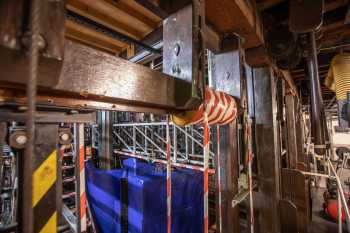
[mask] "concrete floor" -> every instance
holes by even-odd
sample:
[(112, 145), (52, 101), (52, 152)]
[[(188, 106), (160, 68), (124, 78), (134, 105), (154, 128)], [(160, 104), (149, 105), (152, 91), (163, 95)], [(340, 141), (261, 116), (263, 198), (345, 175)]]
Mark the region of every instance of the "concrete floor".
[[(327, 217), (323, 210), (323, 194), (326, 189), (324, 188), (319, 188), (313, 191), (315, 191), (315, 195), (313, 199), (313, 219), (311, 223), (311, 229), (310, 233), (337, 233), (338, 231), (337, 223), (334, 222)], [(342, 231), (345, 233), (345, 229)]]

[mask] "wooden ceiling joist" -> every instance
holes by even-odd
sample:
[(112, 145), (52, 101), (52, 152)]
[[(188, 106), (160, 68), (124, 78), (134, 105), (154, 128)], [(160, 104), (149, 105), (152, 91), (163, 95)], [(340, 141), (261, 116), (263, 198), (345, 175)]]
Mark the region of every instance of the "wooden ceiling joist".
[(126, 14), (135, 19), (139, 21), (141, 25), (139, 26), (143, 26), (149, 30), (153, 30), (153, 29), (158, 27), (158, 25), (157, 21), (153, 21), (152, 19), (141, 13), (134, 8), (133, 8), (122, 1), (106, 0), (104, 1), (106, 2), (117, 9), (119, 12), (119, 13)]
[(107, 27), (117, 31), (130, 37), (139, 40), (143, 37), (143, 33), (140, 31), (131, 27), (126, 23), (121, 22), (115, 14), (113, 14), (113, 9), (109, 8), (105, 3), (100, 0), (68, 0), (67, 5), (67, 9), (68, 9), (78, 14), (97, 22)]
[(112, 38), (108, 36), (94, 30), (86, 27), (74, 22), (67, 20), (65, 25), (66, 31), (66, 37), (75, 41), (77, 41), (86, 45), (88, 45), (112, 54), (117, 54), (121, 52), (122, 50), (126, 45), (126, 44), (118, 40)]
[(214, 30), (221, 34), (230, 33), (236, 33), (244, 38), (244, 42), (243, 46), (246, 48), (250, 48), (260, 46), (263, 42), (263, 36), (262, 27), (258, 13), (256, 7), (248, 1), (240, 0), (207, 0), (205, 5), (206, 9), (206, 20), (209, 25), (213, 26)]

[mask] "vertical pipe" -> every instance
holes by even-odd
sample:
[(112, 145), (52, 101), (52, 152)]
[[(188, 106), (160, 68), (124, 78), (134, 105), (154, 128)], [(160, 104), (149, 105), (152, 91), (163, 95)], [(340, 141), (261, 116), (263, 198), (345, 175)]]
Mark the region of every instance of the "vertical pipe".
[(247, 121), (247, 133), (248, 159), (248, 172), (249, 192), (249, 200), (250, 206), (249, 204), (250, 212), (250, 233), (254, 233), (254, 212), (253, 193), (253, 181), (252, 172), (253, 154), (251, 136), (251, 121), (250, 117)]
[(136, 154), (136, 130), (135, 125), (132, 126), (133, 138), (133, 153)]
[(185, 130), (186, 131), (185, 138), (185, 158), (187, 162), (189, 158), (189, 150), (188, 145), (189, 147), (188, 142), (188, 128), (186, 125)]
[[(204, 144), (203, 142), (204, 147), (203, 151), (204, 155), (204, 201), (204, 233), (208, 233), (209, 229), (209, 216), (208, 195), (209, 187), (208, 180), (209, 176), (208, 172), (209, 166), (209, 137), (210, 139), (209, 131), (208, 118), (206, 110), (204, 110), (204, 138), (203, 136)], [(205, 108), (203, 109), (206, 109), (206, 105)]]
[(80, 186), (81, 188), (80, 179), (80, 166), (79, 168), (80, 163), (80, 159), (79, 138), (80, 140), (79, 134), (78, 123), (74, 123), (73, 127), (74, 135), (74, 147), (75, 167), (75, 176), (76, 180), (75, 185), (75, 189), (76, 195), (75, 194), (76, 213), (76, 229), (78, 233), (81, 232), (81, 224), (80, 211), (79, 211), (81, 207), (80, 204)]
[(29, 55), (29, 77), (27, 83), (26, 93), (27, 97), (27, 107), (26, 130), (27, 140), (25, 154), (23, 158), (23, 190), (26, 194), (22, 198), (22, 203), (21, 228), (22, 232), (29, 233), (33, 233), (33, 223), (32, 192), (33, 189), (32, 184), (32, 176), (35, 138), (35, 126), (36, 104), (37, 82), (38, 71), (39, 53), (40, 20), (41, 0), (33, 0), (31, 3), (31, 26), (31, 39)]
[(169, 116), (167, 116), (166, 135), (166, 139), (167, 143), (166, 148), (167, 170), (166, 188), (167, 196), (167, 233), (170, 233), (171, 231), (171, 216), (172, 212), (171, 203), (172, 202), (171, 199), (172, 192), (171, 187), (171, 148), (170, 135), (169, 120)]
[(310, 54), (307, 59), (307, 64), (310, 78), (311, 96), (311, 111), (312, 129), (314, 130), (313, 134), (315, 147), (315, 152), (320, 155), (325, 155), (325, 137), (323, 117), (323, 113), (324, 109), (323, 106), (323, 102), (321, 94), (321, 90), (318, 70), (317, 51), (316, 47), (315, 32), (311, 32), (310, 35), (311, 45), (311, 49)]
[(173, 144), (174, 152), (174, 161), (177, 162), (177, 128), (175, 124), (173, 124), (173, 140), (174, 146)]
[(87, 228), (86, 203), (85, 178), (85, 158), (84, 135), (84, 123), (74, 123), (75, 142), (74, 140), (75, 146), (75, 153), (76, 159), (75, 163), (76, 171), (75, 169), (76, 175), (76, 198), (77, 212), (77, 216), (78, 224), (77, 229), (81, 230), (77, 232), (86, 232)]
[(328, 157), (327, 161), (330, 168), (330, 169), (334, 175), (335, 176), (338, 188), (338, 191), (340, 195), (341, 200), (343, 204), (345, 213), (346, 220), (346, 224), (348, 231), (349, 233), (350, 231), (350, 216), (349, 209), (347, 205), (347, 201), (344, 194), (344, 190), (343, 190), (341, 182), (338, 175), (337, 175), (336, 171), (333, 166), (329, 158)]
[(191, 155), (193, 156), (195, 153), (195, 149), (193, 137), (194, 137), (193, 127), (191, 124), (190, 128), (191, 126), (191, 138), (192, 136), (191, 143)]
[(222, 233), (222, 199), (221, 180), (221, 171), (220, 152), (220, 127), (218, 124), (217, 129), (217, 160), (216, 164), (217, 168), (216, 180), (218, 195), (218, 202), (219, 210), (217, 222), (218, 222), (219, 229), (218, 233)]
[(144, 127), (146, 137), (145, 138), (145, 142), (144, 143), (146, 144), (144, 144), (147, 157), (149, 158), (148, 147), (148, 140), (146, 139), (147, 135), (147, 128), (145, 125), (145, 129)]
[(338, 199), (338, 206), (337, 204), (338, 208), (338, 233), (342, 233), (342, 207), (340, 193), (338, 189), (338, 196), (337, 201)]

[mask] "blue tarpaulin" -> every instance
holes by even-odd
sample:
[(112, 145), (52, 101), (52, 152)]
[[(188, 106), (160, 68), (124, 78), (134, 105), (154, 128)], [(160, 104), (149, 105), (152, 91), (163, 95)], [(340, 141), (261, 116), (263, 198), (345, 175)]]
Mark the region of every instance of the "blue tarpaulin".
[[(120, 192), (120, 180), (125, 177), (128, 182), (128, 188), (127, 192), (128, 196), (128, 233), (166, 233), (166, 173), (165, 169), (154, 164), (147, 163), (134, 159), (128, 159), (123, 161), (123, 169), (108, 170), (98, 170), (92, 166), (89, 161), (86, 167), (87, 179), (87, 190), (88, 198), (91, 210), (97, 230), (102, 233), (113, 232), (121, 232), (120, 215), (121, 215)], [(201, 172), (187, 169), (174, 169), (172, 173), (172, 232), (177, 233), (199, 233), (203, 232), (203, 176)]]

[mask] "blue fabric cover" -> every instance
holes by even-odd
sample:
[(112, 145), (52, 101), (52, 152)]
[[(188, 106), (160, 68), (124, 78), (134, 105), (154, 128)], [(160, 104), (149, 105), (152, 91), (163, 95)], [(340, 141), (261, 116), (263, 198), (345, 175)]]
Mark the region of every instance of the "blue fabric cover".
[[(123, 169), (111, 170), (97, 170), (88, 162), (86, 169), (87, 177), (87, 189), (90, 206), (92, 210), (94, 221), (98, 227), (98, 232), (120, 232), (120, 204), (119, 200), (120, 192), (120, 179), (127, 176), (128, 182), (128, 233), (166, 233), (166, 172), (164, 168), (158, 165), (147, 163), (134, 159), (128, 159), (123, 161)], [(172, 174), (172, 232), (177, 233), (199, 233), (203, 232), (203, 177), (202, 172), (186, 169), (173, 169)], [(97, 195), (95, 194), (96, 186), (100, 189)], [(100, 206), (108, 206), (105, 208)]]

